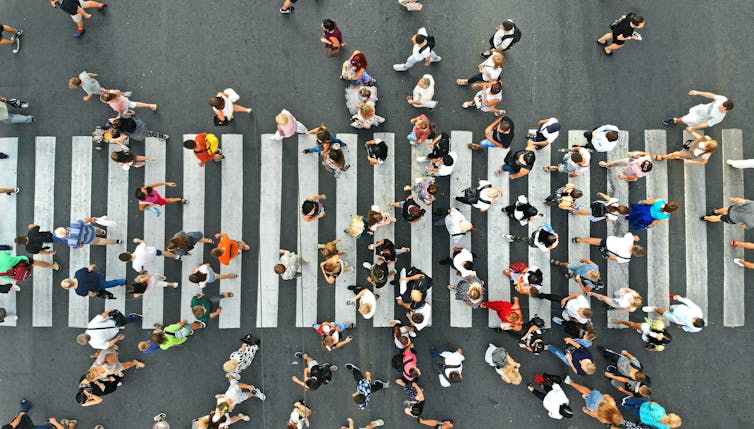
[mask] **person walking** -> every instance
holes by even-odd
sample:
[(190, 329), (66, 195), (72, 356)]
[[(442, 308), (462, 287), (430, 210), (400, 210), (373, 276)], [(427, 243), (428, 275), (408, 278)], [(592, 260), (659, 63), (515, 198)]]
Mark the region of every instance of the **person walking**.
[(355, 85), (374, 86), (378, 82), (366, 71), (368, 64), (366, 56), (360, 50), (355, 50), (352, 54), (350, 58), (343, 63), (341, 71), (340, 79), (346, 80)]
[(389, 383), (379, 380), (372, 380), (372, 375), (370, 371), (362, 372), (360, 368), (351, 363), (346, 363), (345, 368), (352, 372), (353, 376), (357, 384), (355, 393), (351, 394), (354, 401), (358, 406), (360, 410), (365, 410), (367, 407), (371, 398), (372, 393), (389, 387)]
[(407, 407), (403, 410), (406, 415), (416, 419), (420, 419), (424, 409), (425, 401), (423, 390), (419, 384), (415, 381), (407, 382), (401, 379), (396, 379), (395, 382), (404, 389), (407, 399), (402, 403)]
[(434, 213), (438, 215), (444, 214), (444, 217), (433, 224), (436, 226), (445, 226), (450, 236), (453, 243), (457, 244), (466, 233), (471, 232), (475, 232), (478, 230), (465, 217), (457, 208), (452, 208), (446, 211), (437, 208)]
[(695, 90), (691, 90), (688, 94), (692, 96), (701, 96), (713, 100), (706, 104), (699, 104), (691, 108), (687, 114), (681, 117), (670, 117), (663, 120), (663, 124), (667, 126), (675, 124), (683, 124), (687, 126), (686, 131), (691, 132), (708, 128), (718, 124), (725, 118), (726, 114), (734, 108), (734, 103), (726, 97), (715, 93)]
[(311, 222), (320, 219), (326, 215), (326, 212), (322, 201), (326, 199), (326, 194), (315, 194), (306, 198), (302, 204), (301, 209), (302, 218), (307, 222)]
[(204, 327), (210, 320), (218, 317), (222, 313), (221, 300), (225, 298), (231, 298), (235, 295), (231, 292), (226, 292), (217, 296), (209, 297), (205, 294), (200, 292), (192, 297), (190, 305), (191, 307), (192, 313), (197, 321)]
[(513, 151), (509, 151), (505, 156), (503, 165), (498, 169), (494, 173), (498, 175), (506, 172), (510, 174), (509, 178), (512, 180), (528, 175), (532, 169), (536, 159), (534, 150), (538, 147), (530, 140), (524, 150)]
[(543, 217), (543, 215), (537, 208), (530, 204), (528, 198), (524, 195), (519, 195), (514, 203), (507, 206), (501, 209), (510, 219), (518, 221), (521, 226), (525, 226), (531, 221)]
[(142, 297), (146, 293), (156, 287), (158, 288), (171, 287), (175, 289), (179, 287), (179, 282), (169, 282), (164, 275), (156, 274), (152, 274), (145, 272), (140, 274), (134, 279), (132, 283), (127, 286), (127, 293), (131, 294), (133, 298), (137, 299)]
[(355, 296), (347, 300), (346, 304), (351, 305), (355, 305), (359, 313), (366, 319), (370, 319), (375, 315), (377, 299), (379, 299), (380, 295), (374, 293), (367, 287), (363, 287), (351, 285), (347, 287), (355, 294)]
[[(411, 145), (419, 145), (425, 142), (430, 138), (432, 130), (432, 125), (430, 119), (426, 115), (422, 114), (410, 119), (410, 123), (412, 124), (412, 132), (406, 137)], [(441, 137), (434, 139), (438, 141)]]
[(679, 303), (674, 304), (667, 310), (652, 306), (646, 306), (642, 309), (646, 312), (654, 311), (660, 315), (666, 320), (675, 324), (687, 332), (700, 332), (706, 324), (701, 308), (689, 299), (676, 294), (671, 294), (670, 299)]
[(86, 331), (78, 335), (76, 340), (79, 345), (89, 345), (96, 350), (103, 350), (109, 348), (114, 348), (119, 341), (126, 337), (122, 334), (119, 334), (120, 329), (124, 329), (127, 324), (135, 323), (142, 320), (142, 316), (136, 313), (131, 313), (127, 316), (114, 309), (109, 309), (97, 315), (88, 322)]
[(586, 293), (588, 296), (593, 297), (606, 304), (609, 308), (609, 310), (615, 310), (633, 312), (642, 307), (643, 299), (637, 291), (629, 288), (621, 288), (613, 292), (613, 296), (612, 298), (605, 295), (590, 291)]
[(603, 257), (609, 260), (621, 263), (626, 263), (630, 262), (633, 256), (641, 257), (646, 254), (645, 248), (634, 243), (639, 241), (640, 237), (629, 232), (622, 237), (614, 236), (609, 236), (605, 239), (586, 237), (575, 237), (570, 240), (576, 244), (585, 243), (594, 246), (598, 246)]
[[(20, 50), (20, 38), (23, 34), (23, 30), (10, 26), (11, 25), (0, 24), (0, 45), (14, 45), (12, 52), (16, 55)], [(2, 32), (11, 33), (11, 38), (6, 38), (2, 37)]]
[(647, 152), (636, 151), (628, 153), (627, 158), (620, 159), (612, 162), (600, 161), (599, 165), (604, 168), (611, 168), (621, 166), (625, 167), (623, 174), (619, 174), (618, 178), (628, 182), (635, 181), (646, 176), (652, 169), (653, 165), (651, 155)]
[(583, 209), (570, 211), (570, 213), (576, 215), (588, 216), (591, 223), (598, 222), (604, 220), (608, 222), (614, 222), (620, 219), (621, 216), (626, 216), (630, 213), (631, 209), (625, 205), (621, 205), (617, 199), (599, 191), (597, 194), (601, 200), (592, 201), (589, 210)]
[(95, 78), (99, 75), (95, 73), (90, 73), (84, 70), (77, 76), (69, 79), (69, 89), (82, 88), (86, 94), (83, 98), (84, 101), (89, 101), (93, 95), (101, 95), (104, 90)]
[(89, 0), (50, 0), (51, 6), (69, 14), (74, 22), (77, 26), (77, 30), (74, 34), (74, 38), (80, 38), (85, 32), (85, 28), (83, 18), (89, 19), (93, 16), (87, 12), (86, 9), (91, 8), (97, 8), (101, 13), (107, 6), (107, 4)]
[(73, 288), (76, 294), (83, 297), (102, 296), (105, 290), (114, 287), (123, 286), (127, 283), (125, 278), (106, 280), (104, 275), (95, 271), (97, 265), (91, 264), (76, 271), (73, 278), (69, 278), (62, 280), (60, 284), (62, 288), (68, 290)]
[(468, 188), (463, 191), (463, 196), (456, 196), (455, 200), (461, 203), (470, 205), (475, 208), (479, 209), (483, 213), (487, 212), (490, 208), (498, 199), (502, 193), (500, 189), (493, 187), (492, 183), (486, 180), (480, 179), (477, 187), (472, 187)]
[(490, 343), (485, 353), (484, 359), (487, 364), (494, 368), (496, 372), (501, 378), (503, 382), (514, 385), (518, 385), (522, 382), (522, 378), (519, 372), (520, 364), (503, 348)]
[(435, 89), (435, 82), (433, 76), (429, 74), (424, 74), (419, 80), (414, 88), (411, 96), (407, 96), (407, 103), (416, 108), (427, 108), (432, 110), (437, 106), (438, 102), (433, 100)]
[(664, 199), (657, 198), (655, 199), (642, 200), (635, 204), (631, 204), (631, 211), (626, 217), (630, 225), (634, 230), (639, 231), (646, 230), (659, 224), (668, 222), (672, 214), (678, 210), (679, 206), (678, 201), (667, 201)]
[(485, 130), (485, 138), (479, 144), (473, 143), (468, 144), (469, 149), (476, 151), (489, 148), (497, 148), (508, 149), (510, 146), (514, 137), (514, 124), (511, 118), (507, 116), (502, 116), (493, 121)]
[(596, 128), (591, 131), (585, 131), (584, 136), (587, 141), (585, 145), (578, 147), (583, 147), (592, 150), (603, 153), (612, 151), (616, 145), (619, 137), (619, 128), (616, 126), (607, 124)]
[(121, 146), (121, 150), (111, 152), (110, 155), (111, 160), (117, 163), (121, 169), (128, 171), (131, 168), (142, 168), (146, 163), (146, 161), (153, 161), (157, 158), (148, 157), (131, 152), (128, 146), (119, 143)]
[(543, 272), (535, 265), (530, 266), (523, 262), (511, 263), (507, 268), (503, 270), (503, 274), (509, 279), (510, 279), (517, 292), (523, 295), (527, 295), (530, 294), (532, 289), (541, 289), (543, 278)]
[(7, 124), (18, 124), (31, 123), (34, 121), (34, 117), (29, 115), (24, 115), (16, 113), (10, 112), (9, 109), (11, 106), (8, 99), (4, 97), (0, 97), (0, 122)]
[(78, 423), (76, 420), (62, 419), (59, 421), (55, 418), (49, 418), (48, 423), (41, 425), (35, 425), (32, 421), (28, 414), (33, 405), (27, 399), (21, 399), (20, 403), (20, 407), (14, 419), (1, 427), (4, 429), (74, 429)]
[(275, 265), (274, 270), (283, 280), (290, 280), (301, 276), (301, 264), (309, 264), (309, 261), (293, 252), (283, 249), (279, 250), (280, 255), (278, 263)]
[(287, 429), (303, 429), (304, 425), (308, 428), (310, 427), (310, 423), (309, 418), (312, 413), (312, 409), (306, 405), (304, 401), (302, 400), (294, 402), (293, 407), (288, 423)]
[[(559, 208), (568, 212), (570, 212), (581, 209), (581, 206), (576, 203), (576, 200), (583, 196), (583, 192), (571, 183), (567, 183), (567, 184), (559, 188), (550, 195), (544, 200), (544, 204), (550, 206), (555, 205)], [(546, 170), (549, 167), (545, 167)]]
[(145, 211), (156, 206), (163, 206), (176, 203), (188, 204), (188, 200), (181, 197), (163, 198), (155, 188), (164, 186), (169, 187), (176, 187), (176, 182), (158, 182), (142, 186), (136, 189), (135, 196), (138, 201), (140, 211)]
[(254, 337), (252, 334), (248, 334), (241, 338), (242, 345), (239, 349), (231, 353), (228, 360), (223, 365), (223, 369), (226, 373), (226, 378), (231, 377), (240, 381), (240, 373), (250, 366), (261, 344), (261, 339)]
[(240, 98), (237, 92), (231, 88), (227, 88), (223, 91), (219, 92), (213, 97), (209, 98), (209, 104), (212, 108), (215, 115), (213, 119), (215, 126), (226, 126), (233, 120), (235, 112), (244, 112), (250, 114), (252, 113), (253, 109), (242, 106), (236, 103)]
[(290, 137), (296, 134), (305, 134), (308, 130), (305, 125), (297, 121), (295, 117), (290, 112), (285, 109), (283, 109), (275, 118), (277, 126), (277, 130), (273, 137), (274, 140), (281, 142), (285, 138)]
[[(729, 244), (733, 247), (741, 247), (748, 250), (754, 250), (754, 243), (750, 242), (740, 241), (736, 241), (734, 240)], [(741, 258), (734, 258), (733, 262), (737, 265), (749, 269), (754, 269), (754, 262)]]
[(538, 128), (529, 130), (527, 134), (527, 140), (528, 138), (527, 146), (532, 145), (536, 150), (540, 150), (552, 143), (558, 138), (561, 129), (561, 125), (556, 117), (550, 117), (538, 121)]
[(457, 285), (448, 285), (448, 290), (455, 292), (455, 299), (462, 302), (463, 304), (472, 309), (478, 309), (484, 300), (485, 290), (483, 281), (477, 277), (475, 273), (467, 278), (460, 279)]
[(306, 353), (300, 352), (296, 352), (294, 356), (298, 359), (302, 359), (306, 365), (303, 375), (303, 380), (294, 375), (292, 381), (307, 390), (317, 390), (320, 386), (328, 384), (332, 381), (333, 372), (337, 371), (337, 366), (330, 363), (319, 364), (319, 362)]
[(581, 258), (578, 263), (570, 263), (566, 261), (562, 261), (555, 259), (550, 260), (551, 264), (559, 267), (566, 268), (565, 277), (574, 279), (584, 292), (587, 293), (593, 290), (598, 290), (604, 287), (598, 265), (593, 261), (587, 258)]
[(608, 394), (603, 394), (597, 390), (592, 390), (582, 385), (575, 383), (567, 376), (564, 380), (564, 384), (569, 385), (582, 395), (585, 400), (585, 406), (582, 411), (602, 423), (608, 425), (619, 425), (623, 421), (623, 417), (618, 409), (614, 398)]
[(557, 347), (549, 344), (545, 346), (545, 350), (547, 350), (560, 360), (570, 369), (576, 374), (581, 376), (592, 375), (595, 373), (597, 368), (592, 355), (589, 349), (591, 342), (581, 339), (575, 339), (567, 337), (564, 340), (566, 344), (565, 351), (561, 350)]
[(230, 265), (231, 260), (238, 256), (242, 252), (250, 251), (250, 246), (241, 240), (237, 241), (231, 239), (229, 235), (222, 232), (220, 232), (214, 235), (218, 241), (216, 247), (211, 250), (210, 254), (217, 259), (223, 265)]
[(537, 248), (544, 252), (548, 252), (558, 246), (559, 242), (559, 236), (552, 228), (549, 224), (542, 224), (538, 229), (533, 232), (530, 237), (518, 236), (510, 234), (503, 234), (503, 237), (509, 242), (522, 242), (533, 248)]
[(431, 354), (433, 361), (433, 367), (437, 373), (442, 387), (449, 387), (453, 384), (459, 383), (463, 381), (462, 370), (463, 372), (463, 361), (466, 359), (461, 348), (454, 351), (446, 351), (440, 352), (434, 348), (431, 349)]
[(485, 58), (489, 57), (495, 53), (501, 53), (509, 49), (521, 39), (522, 33), (516, 24), (511, 19), (507, 19), (497, 26), (495, 33), (489, 38), (489, 49), (480, 53), (481, 57)]
[(196, 322), (189, 324), (187, 320), (181, 320), (180, 322), (171, 324), (165, 327), (157, 332), (152, 334), (150, 338), (151, 342), (157, 345), (163, 350), (167, 350), (172, 347), (180, 345), (186, 342), (190, 336), (194, 334), (196, 330), (203, 329), (206, 325), (200, 322)]
[(467, 79), (460, 78), (456, 80), (457, 85), (464, 86), (478, 82), (491, 82), (498, 81), (500, 77), (504, 63), (504, 58), (502, 54), (495, 52), (489, 58), (478, 65), (479, 73), (472, 76)]
[(48, 246), (47, 243), (52, 244), (56, 241), (62, 241), (56, 239), (52, 232), (48, 231), (41, 231), (41, 227), (36, 224), (30, 224), (29, 223), (26, 236), (17, 236), (14, 241), (16, 244), (24, 246), (27, 253), (34, 255), (34, 254), (55, 255), (56, 251), (53, 250), (52, 246)]
[(573, 418), (573, 412), (569, 405), (568, 398), (560, 385), (563, 382), (561, 377), (553, 374), (544, 373), (535, 375), (535, 381), (541, 386), (542, 390), (537, 390), (533, 384), (528, 384), (527, 389), (535, 396), (542, 401), (543, 406), (548, 412), (548, 416), (553, 419), (559, 420), (565, 418)]
[(342, 50), (345, 45), (343, 42), (343, 36), (341, 31), (334, 20), (328, 18), (322, 21), (321, 28), (323, 31), (323, 36), (319, 39), (325, 46), (325, 51), (326, 57), (334, 57), (342, 55)]
[(591, 155), (589, 150), (583, 147), (575, 146), (569, 149), (559, 149), (566, 152), (563, 156), (562, 162), (556, 165), (544, 166), (543, 169), (547, 172), (567, 173), (569, 178), (574, 178), (588, 170), (590, 163)]
[(638, 394), (644, 397), (651, 397), (650, 379), (643, 370), (643, 366), (636, 357), (626, 350), (623, 350), (619, 353), (598, 345), (598, 349), (604, 357), (609, 363), (606, 370), (605, 375), (610, 381), (613, 386), (623, 393), (633, 397)]
[(109, 144), (118, 144), (125, 148), (127, 148), (130, 141), (135, 140), (143, 143), (147, 137), (151, 137), (159, 139), (163, 143), (167, 142), (170, 138), (168, 134), (147, 129), (147, 124), (143, 121), (137, 118), (125, 116), (122, 116), (108, 119), (108, 123), (103, 128), (110, 134)]
[(700, 220), (707, 222), (714, 223), (724, 222), (730, 224), (739, 225), (742, 229), (747, 230), (754, 227), (754, 201), (739, 197), (729, 198), (730, 206), (711, 210), (705, 215), (700, 217)]
[(655, 160), (679, 159), (684, 161), (685, 163), (706, 165), (710, 157), (719, 148), (719, 143), (710, 136), (700, 134), (696, 131), (691, 131), (696, 140), (689, 140), (684, 142), (682, 150), (663, 155), (659, 154), (654, 155)]
[(434, 52), (435, 40), (433, 36), (429, 36), (425, 27), (421, 27), (416, 34), (412, 36), (411, 40), (413, 44), (412, 53), (407, 59), (405, 63), (393, 65), (393, 70), (402, 72), (406, 71), (419, 62), (424, 61), (425, 66), (429, 66), (432, 62), (438, 62), (443, 59)]
[(489, 301), (481, 303), (480, 307), (496, 312), (501, 322), (500, 330), (510, 330), (519, 331), (522, 329), (524, 321), (523, 317), (523, 313), (520, 305), (520, 301), (518, 297), (514, 297), (512, 302), (502, 300), (498, 301)]
[(196, 284), (199, 288), (203, 288), (217, 280), (238, 278), (238, 274), (234, 273), (218, 274), (215, 272), (209, 263), (205, 263), (194, 268), (188, 277), (189, 281)]
[(133, 269), (137, 272), (142, 273), (146, 271), (146, 266), (152, 264), (160, 256), (177, 260), (181, 260), (181, 257), (173, 253), (166, 250), (159, 250), (152, 246), (148, 246), (146, 242), (139, 238), (133, 238), (131, 241), (137, 245), (133, 252), (124, 252), (118, 255), (120, 260), (127, 263), (130, 262)]
[(115, 89), (111, 90), (102, 90), (100, 97), (101, 102), (109, 105), (118, 115), (118, 117), (129, 116), (133, 116), (135, 113), (134, 108), (148, 108), (154, 112), (157, 111), (158, 105), (148, 103), (131, 101), (122, 91)]
[(492, 82), (478, 82), (471, 85), (471, 89), (479, 89), (472, 99), (463, 103), (462, 108), (466, 109), (474, 106), (479, 110), (492, 113), (496, 116), (502, 116), (507, 112), (503, 109), (499, 109), (496, 107), (502, 100), (502, 84), (499, 80)]
[(232, 377), (228, 378), (229, 385), (224, 393), (215, 395), (216, 403), (216, 411), (223, 410), (228, 410), (224, 412), (232, 412), (236, 406), (250, 398), (255, 397), (262, 401), (266, 400), (266, 395), (259, 389), (253, 385), (243, 383)]
[(620, 324), (635, 330), (640, 334), (646, 350), (656, 352), (660, 352), (665, 350), (667, 344), (672, 343), (672, 337), (667, 330), (663, 318), (652, 320), (645, 318), (643, 323), (633, 322), (628, 320), (610, 319), (612, 323)]
[(622, 400), (621, 405), (633, 414), (640, 418), (641, 422), (658, 429), (677, 428), (682, 425), (682, 421), (681, 417), (673, 413), (668, 414), (664, 408), (657, 403), (647, 398), (626, 397)]
[(322, 337), (322, 344), (325, 349), (330, 352), (336, 349), (344, 346), (352, 341), (353, 337), (349, 335), (344, 339), (341, 340), (341, 336), (347, 330), (355, 327), (355, 323), (335, 322), (324, 321), (321, 323), (312, 325), (312, 328)]
[[(596, 41), (599, 45), (604, 46), (603, 51), (605, 54), (610, 55), (616, 50), (621, 48), (627, 40), (641, 40), (641, 36), (636, 30), (644, 28), (645, 24), (644, 17), (632, 12), (622, 16), (610, 25), (611, 32), (605, 34)], [(610, 45), (606, 45), (608, 41), (612, 41)]]
[(199, 166), (203, 167), (210, 161), (220, 162), (225, 157), (222, 154), (219, 146), (220, 142), (216, 135), (207, 133), (200, 133), (195, 136), (194, 139), (190, 139), (183, 142), (183, 147), (188, 150), (191, 150), (199, 161)]
[(165, 250), (181, 257), (189, 255), (191, 250), (193, 250), (198, 243), (207, 244), (214, 244), (213, 240), (203, 236), (203, 233), (198, 231), (191, 231), (189, 232), (179, 231), (171, 238), (166, 243)]

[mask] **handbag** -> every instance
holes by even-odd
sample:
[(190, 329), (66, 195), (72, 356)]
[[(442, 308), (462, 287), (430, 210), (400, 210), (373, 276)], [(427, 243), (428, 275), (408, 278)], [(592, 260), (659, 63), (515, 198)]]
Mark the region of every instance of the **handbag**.
[(0, 273), (0, 276), (13, 278), (14, 281), (18, 282), (27, 280), (31, 276), (32, 270), (32, 266), (25, 261), (21, 261), (9, 270), (3, 273)]
[(216, 116), (213, 117), (213, 122), (215, 126), (226, 126), (230, 124), (230, 120), (227, 117), (223, 120), (221, 120)]
[(109, 312), (108, 316), (115, 321), (116, 325), (116, 327), (121, 327), (126, 326), (127, 322), (127, 321), (126, 317), (118, 310), (116, 309)]

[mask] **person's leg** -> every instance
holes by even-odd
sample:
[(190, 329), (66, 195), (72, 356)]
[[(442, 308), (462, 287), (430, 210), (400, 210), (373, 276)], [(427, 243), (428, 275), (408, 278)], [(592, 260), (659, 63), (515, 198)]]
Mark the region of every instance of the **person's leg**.
[(109, 239), (98, 237), (93, 240), (90, 244), (93, 245), (108, 245), (119, 244), (121, 240), (113, 239)]
[(236, 104), (234, 104), (233, 107), (233, 111), (236, 112), (244, 112), (248, 113), (252, 112), (253, 109)]
[(594, 246), (600, 246), (601, 244), (602, 239), (598, 238), (586, 237), (577, 237), (573, 239), (575, 243), (586, 244), (588, 244)]
[(387, 383), (384, 382), (380, 380), (376, 380), (371, 383), (371, 388), (372, 392), (375, 392), (383, 389), (387, 387)]
[(351, 327), (351, 324), (346, 322), (333, 322), (341, 331), (343, 333)]
[(104, 289), (125, 285), (126, 281), (126, 279), (116, 279), (112, 280), (103, 280), (100, 282), (100, 286), (103, 290)]
[(320, 145), (316, 145), (307, 149), (306, 150), (310, 153), (319, 153), (323, 151), (324, 149), (324, 147)]
[(154, 111), (158, 110), (157, 109), (157, 104), (152, 104), (141, 102), (132, 102), (135, 107), (140, 108), (149, 108)]
[(135, 323), (141, 321), (143, 317), (141, 315), (134, 313), (132, 313), (126, 316), (126, 323), (128, 324)]
[(16, 193), (20, 190), (17, 188), (0, 188), (0, 193), (11, 195)]
[(238, 276), (237, 274), (233, 273), (229, 274), (216, 274), (216, 279), (219, 280), (226, 279), (237, 278)]
[(466, 80), (469, 85), (477, 82), (481, 82), (485, 80), (484, 79), (482, 73), (479, 73), (472, 76)]
[(8, 118), (2, 121), (8, 124), (12, 124), (33, 123), (33, 117), (31, 116), (24, 115), (8, 112)]
[(105, 3), (102, 3), (94, 1), (86, 1), (84, 4), (84, 8), (97, 8), (102, 9), (104, 4)]
[(741, 247), (744, 249), (750, 250), (754, 250), (754, 243), (750, 242), (740, 241), (735, 241), (735, 240), (731, 242), (731, 246), (734, 247)]
[(636, 329), (637, 330), (641, 330), (641, 323), (628, 321), (626, 320), (620, 320), (612, 319), (612, 322), (615, 323), (621, 324), (630, 328)]
[(174, 197), (170, 198), (166, 198), (166, 204), (170, 204), (181, 203), (187, 204), (188, 203), (187, 200), (186, 200), (181, 197)]
[(43, 268), (49, 268), (54, 270), (58, 270), (60, 268), (58, 263), (51, 263), (41, 260), (33, 260), (33, 261), (32, 265), (37, 266)]
[(530, 392), (539, 399), (542, 400), (544, 400), (546, 393), (542, 391), (537, 390), (533, 385), (528, 385), (527, 387)]
[(550, 384), (562, 384), (562, 377), (558, 375), (555, 374), (543, 373), (543, 378)]
[(360, 368), (359, 368), (355, 366), (352, 369), (352, 374), (354, 379), (357, 383), (363, 379), (364, 379), (364, 376)]
[(612, 36), (612, 32), (610, 32), (605, 34), (598, 39), (598, 42), (603, 45), (607, 43), (607, 41), (612, 41), (613, 37)]
[(551, 353), (562, 361), (566, 366), (570, 368), (570, 364), (565, 355), (564, 352), (557, 347), (552, 345), (547, 345), (545, 348)]
[(631, 412), (637, 416), (640, 416), (640, 408), (642, 404), (650, 400), (646, 398), (632, 397), (627, 397), (622, 400), (622, 404), (625, 409)]
[(750, 269), (754, 269), (754, 262), (751, 262), (741, 258), (734, 258), (734, 263), (735, 263), (745, 268)]
[(621, 354), (609, 349), (600, 346), (598, 348), (602, 354), (604, 358), (612, 364), (614, 365), (617, 364), (618, 359), (620, 358)]
[(591, 393), (591, 389), (590, 389), (585, 386), (579, 384), (572, 381), (569, 381), (567, 384), (571, 386), (585, 397), (589, 395)]
[(409, 69), (415, 65), (418, 61), (412, 57), (408, 57), (405, 64), (406, 65), (406, 69)]
[(745, 159), (743, 160), (727, 160), (726, 163), (732, 167), (735, 168), (743, 169), (748, 168), (754, 168), (754, 159)]

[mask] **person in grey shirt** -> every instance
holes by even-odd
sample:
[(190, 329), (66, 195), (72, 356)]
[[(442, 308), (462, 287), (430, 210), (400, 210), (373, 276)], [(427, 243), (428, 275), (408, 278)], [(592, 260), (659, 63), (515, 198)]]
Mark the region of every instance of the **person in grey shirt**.
[(293, 252), (283, 249), (279, 249), (280, 256), (279, 263), (275, 265), (274, 270), (283, 280), (290, 280), (295, 278), (301, 276), (300, 268), (302, 264), (308, 264), (309, 261)]
[(744, 229), (749, 229), (754, 227), (754, 201), (739, 197), (729, 198), (730, 206), (712, 210), (705, 215), (700, 217), (700, 220), (713, 223), (722, 222), (733, 224), (737, 224)]
[(98, 75), (94, 73), (88, 73), (87, 71), (83, 71), (76, 77), (74, 77), (69, 80), (69, 88), (74, 89), (80, 87), (88, 94), (83, 97), (83, 101), (89, 101), (94, 94), (99, 95), (103, 92), (103, 89), (97, 80), (95, 79)]
[(466, 305), (474, 309), (479, 308), (484, 299), (485, 290), (484, 287), (484, 282), (475, 275), (474, 275), (461, 279), (457, 285), (449, 285), (448, 289), (455, 292), (455, 299), (461, 301)]

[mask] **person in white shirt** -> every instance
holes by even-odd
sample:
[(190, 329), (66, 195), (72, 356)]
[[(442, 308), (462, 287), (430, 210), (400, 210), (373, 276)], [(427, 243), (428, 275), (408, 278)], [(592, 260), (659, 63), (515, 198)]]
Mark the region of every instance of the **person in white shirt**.
[(726, 97), (709, 92), (691, 90), (688, 94), (692, 96), (701, 96), (713, 100), (712, 102), (705, 104), (699, 104), (691, 108), (687, 114), (682, 117), (670, 117), (663, 120), (663, 125), (668, 126), (674, 124), (684, 124), (687, 126), (686, 131), (690, 132), (711, 127), (721, 122), (729, 111), (733, 110), (735, 104)]
[(569, 418), (573, 417), (573, 412), (569, 405), (569, 400), (565, 393), (560, 386), (562, 380), (560, 376), (545, 373), (541, 375), (537, 374), (536, 379), (538, 383), (542, 387), (543, 391), (537, 390), (533, 384), (528, 384), (526, 388), (542, 401), (544, 407), (548, 412), (548, 417), (558, 420), (565, 418)]
[(407, 59), (405, 63), (392, 65), (395, 71), (406, 71), (412, 67), (417, 63), (423, 60), (425, 61), (425, 66), (429, 66), (433, 62), (438, 62), (443, 59), (435, 53), (433, 49), (434, 45), (434, 38), (428, 35), (425, 27), (421, 27), (418, 31), (411, 39), (413, 44), (412, 53)]
[(439, 352), (433, 348), (431, 350), (431, 354), (437, 370), (439, 374), (438, 375), (442, 387), (449, 387), (453, 384), (460, 383), (463, 379), (462, 374), (464, 357), (462, 348), (460, 348), (453, 352), (449, 351)]
[(508, 19), (501, 23), (497, 28), (496, 31), (489, 40), (490, 48), (486, 51), (480, 53), (481, 57), (486, 58), (496, 52), (501, 52), (509, 49), (520, 40), (522, 34), (512, 20)]
[(438, 101), (433, 101), (435, 84), (434, 79), (431, 74), (425, 74), (419, 80), (413, 91), (412, 96), (407, 96), (407, 103), (416, 108), (428, 108), (431, 110), (437, 106)]
[(445, 226), (454, 243), (458, 243), (467, 232), (476, 232), (476, 228), (471, 224), (459, 210), (455, 208), (448, 209), (448, 211), (446, 216), (441, 220), (435, 222), (435, 226)]
[(647, 306), (643, 307), (644, 312), (649, 312), (653, 311), (661, 315), (665, 319), (672, 323), (674, 323), (687, 332), (700, 332), (705, 325), (701, 308), (692, 301), (679, 295), (672, 295), (672, 300), (680, 302), (680, 304), (671, 305), (669, 310), (664, 310), (657, 307)]
[(459, 277), (465, 278), (475, 274), (474, 269), (474, 254), (465, 248), (457, 247), (453, 247), (451, 256), (440, 261), (441, 264), (446, 264), (451, 263), (455, 269)]
[(610, 307), (610, 310), (623, 310), (631, 313), (641, 307), (643, 303), (643, 299), (637, 291), (629, 288), (621, 288), (614, 292), (612, 298), (605, 295), (594, 292), (587, 292), (588, 296), (596, 298)]
[(457, 159), (457, 153), (451, 150), (448, 154), (441, 157), (435, 158), (431, 160), (431, 164), (427, 168), (427, 173), (433, 175), (437, 177), (450, 176), (453, 172), (455, 163)]
[(550, 118), (543, 119), (538, 122), (538, 128), (529, 130), (527, 136), (528, 140), (527, 145), (534, 146), (536, 150), (540, 150), (548, 145), (553, 143), (557, 138), (561, 129), (561, 126), (557, 118), (552, 117)]
[[(111, 313), (116, 310), (110, 309), (94, 317), (87, 325), (87, 330), (83, 333), (78, 335), (76, 340), (78, 344), (83, 345), (89, 344), (94, 349), (102, 350), (113, 347), (118, 341), (122, 340), (126, 336), (119, 334), (119, 330), (123, 327), (118, 325), (115, 319), (111, 317)], [(142, 316), (135, 313), (130, 313), (125, 319), (125, 324), (133, 323), (142, 320)]]
[(572, 320), (582, 324), (587, 324), (591, 323), (592, 312), (590, 308), (590, 301), (583, 295), (577, 292), (561, 300), (560, 303), (563, 309), (562, 316), (563, 320)]
[(556, 165), (544, 166), (543, 169), (547, 172), (554, 172), (567, 173), (569, 178), (574, 178), (588, 169), (590, 164), (591, 155), (589, 150), (583, 147), (575, 146), (570, 149), (560, 149), (560, 151), (566, 151), (560, 164)]
[(499, 80), (492, 82), (478, 82), (471, 85), (472, 89), (479, 89), (472, 99), (463, 103), (462, 106), (465, 109), (474, 106), (478, 109), (484, 112), (491, 112), (498, 116), (504, 115), (507, 112), (503, 109), (499, 109), (495, 107), (502, 101), (502, 84)]
[(412, 310), (406, 313), (406, 316), (413, 327), (416, 331), (420, 331), (426, 327), (430, 323), (432, 311), (432, 308), (430, 303), (425, 302), (422, 306), (414, 310)]
[(621, 263), (629, 263), (633, 256), (643, 257), (646, 253), (645, 247), (633, 244), (639, 241), (640, 237), (629, 232), (622, 237), (610, 236), (605, 239), (586, 237), (576, 237), (572, 238), (572, 243), (585, 243), (594, 246), (599, 246), (600, 250), (607, 259)]
[(345, 302), (349, 305), (357, 304), (358, 312), (366, 319), (371, 319), (374, 315), (376, 311), (376, 300), (380, 297), (366, 287), (361, 287), (352, 285), (347, 287), (356, 295)]
[(474, 207), (480, 209), (481, 212), (486, 212), (498, 199), (502, 193), (500, 189), (493, 187), (490, 181), (480, 179), (476, 188), (468, 188), (464, 190), (464, 195), (455, 197), (456, 201), (473, 206)]
[(584, 136), (588, 142), (583, 147), (594, 150), (598, 152), (609, 152), (616, 146), (619, 135), (619, 130), (617, 126), (606, 124), (608, 125), (603, 125), (591, 131), (585, 131)]
[(179, 261), (181, 257), (171, 252), (164, 250), (159, 250), (152, 246), (148, 246), (144, 240), (137, 238), (133, 238), (133, 242), (138, 244), (133, 252), (124, 252), (119, 255), (119, 259), (124, 262), (131, 262), (134, 270), (141, 273), (146, 270), (145, 266), (150, 265), (155, 260), (157, 256), (165, 256)]
[(486, 60), (478, 65), (479, 73), (467, 79), (460, 78), (456, 80), (457, 85), (462, 86), (478, 82), (493, 82), (499, 80), (504, 62), (504, 58), (502, 54), (498, 53), (494, 53)]

